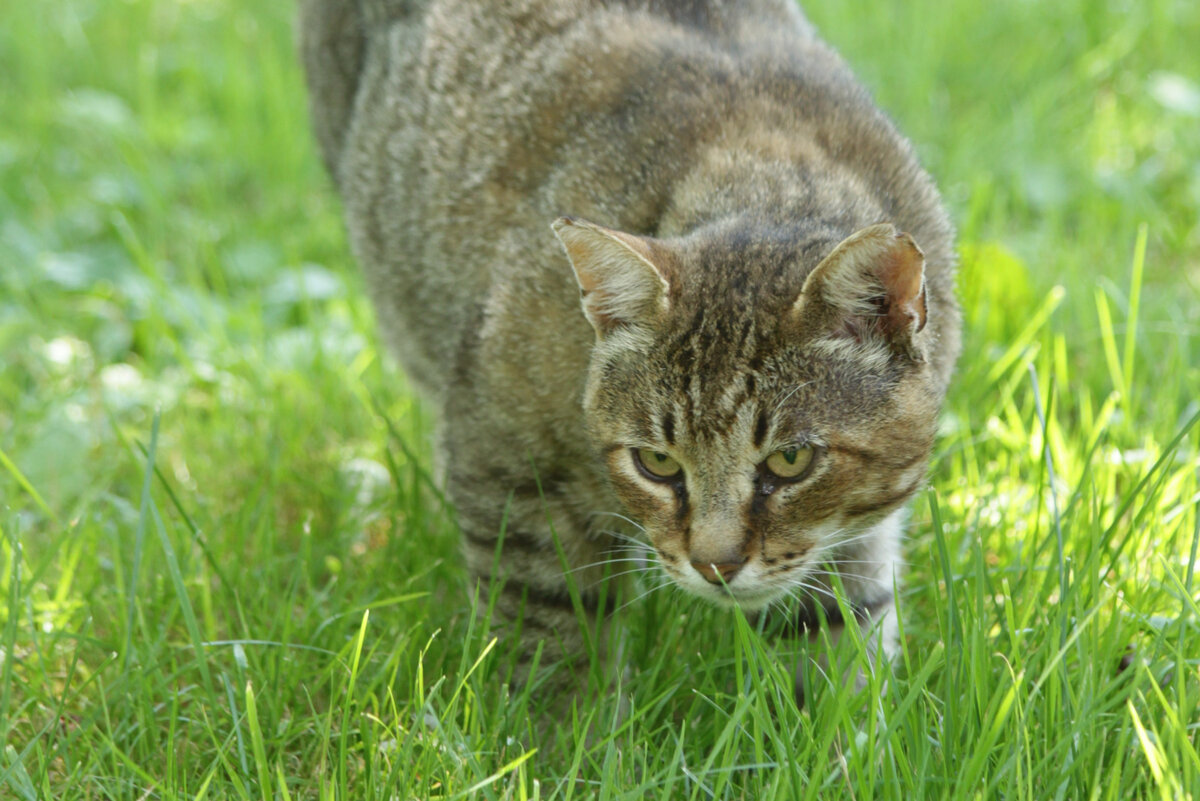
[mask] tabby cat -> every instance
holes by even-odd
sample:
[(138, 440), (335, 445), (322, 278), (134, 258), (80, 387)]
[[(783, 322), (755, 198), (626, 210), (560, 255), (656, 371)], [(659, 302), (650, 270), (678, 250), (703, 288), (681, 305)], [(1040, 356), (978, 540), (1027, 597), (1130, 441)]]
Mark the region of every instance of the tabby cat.
[(480, 580), (502, 584), (496, 612), (520, 624), (529, 659), (542, 642), (544, 663), (568, 659), (581, 642), (575, 604), (606, 620), (604, 580), (624, 542), (613, 521), (627, 517), (669, 579), (701, 598), (757, 610), (793, 595), (801, 600), (803, 620), (842, 624), (834, 586), (886, 654), (895, 648), (894, 596), (904, 507), (925, 480), (940, 406), (959, 348), (959, 317), (953, 294), (953, 232), (935, 188), (904, 139), (789, 0), (302, 0), (301, 38), (317, 138), (343, 201), (353, 250), (365, 269), (383, 331), (414, 382), (440, 411), (438, 458), (464, 537), (467, 565)]

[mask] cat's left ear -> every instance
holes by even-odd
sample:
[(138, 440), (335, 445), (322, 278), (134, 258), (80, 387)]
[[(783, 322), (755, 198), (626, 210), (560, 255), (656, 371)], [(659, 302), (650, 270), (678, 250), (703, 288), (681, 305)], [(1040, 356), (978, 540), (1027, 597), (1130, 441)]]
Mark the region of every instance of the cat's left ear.
[(923, 356), (915, 338), (926, 326), (927, 310), (924, 274), (924, 254), (909, 234), (898, 232), (894, 226), (885, 223), (861, 229), (845, 239), (810, 273), (793, 308), (795, 315), (808, 327), (822, 328), (835, 339), (884, 340), (894, 348), (920, 360)]
[(553, 222), (552, 228), (564, 247), (580, 286), (583, 310), (599, 336), (604, 336), (621, 327), (650, 324), (667, 311), (669, 302), (669, 270), (667, 256), (654, 240), (625, 233), (574, 218), (564, 217)]

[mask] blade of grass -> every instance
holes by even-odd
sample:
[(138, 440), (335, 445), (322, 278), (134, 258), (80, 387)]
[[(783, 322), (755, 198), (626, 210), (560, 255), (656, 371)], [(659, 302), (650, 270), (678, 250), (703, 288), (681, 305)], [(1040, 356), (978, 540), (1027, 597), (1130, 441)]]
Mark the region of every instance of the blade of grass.
[(17, 796), (25, 801), (39, 801), (38, 794), (31, 779), (23, 766), (20, 755), (12, 745), (6, 745), (4, 751), (6, 764), (3, 779)]
[(159, 539), (165, 555), (169, 575), (182, 613), (193, 650), (195, 664), (200, 671), (204, 687), (211, 702), (216, 703), (216, 698), (207, 663), (207, 653), (204, 647), (204, 639), (200, 631), (190, 600), (174, 549), (156, 505), (151, 502), (150, 507)]
[(1151, 736), (1147, 731), (1131, 699), (1127, 703), (1127, 710), (1138, 738), (1143, 754), (1150, 769), (1161, 801), (1170, 801), (1174, 798), (1180, 797), (1173, 792), (1174, 788), (1167, 787), (1169, 774), (1165, 773), (1161, 765), (1163, 759), (1160, 751)]
[(339, 763), (337, 767), (337, 779), (343, 787), (348, 786), (348, 770), (351, 757), (349, 752), (350, 718), (355, 705), (355, 690), (358, 678), (360, 664), (370, 612), (368, 608), (363, 614), (357, 636), (352, 644), (353, 652), (348, 680), (344, 692), (345, 696), (339, 738)]
[(7, 612), (4, 629), (4, 657), (2, 665), (2, 686), (0, 686), (0, 736), (7, 740), (9, 733), (10, 723), (15, 718), (11, 713), (13, 674), (16, 659), (7, 658), (7, 655), (16, 653), (16, 644), (22, 584), (21, 568), (22, 564), (22, 545), (14, 534), (9, 534), (4, 527), (0, 525), (0, 539), (7, 539), (9, 544), (10, 566), (8, 580)]
[[(1121, 525), (1124, 516), (1141, 492), (1152, 479), (1156, 479), (1160, 485), (1165, 478), (1161, 473), (1169, 459), (1173, 459), (1177, 448), (1196, 424), (1200, 422), (1200, 410), (1198, 410), (1179, 430), (1150, 468), (1124, 498), (1113, 517), (1113, 521), (1102, 536), (1102, 541), (1110, 542), (1113, 535)], [(1100, 577), (1101, 582), (1106, 581), (1118, 564), (1119, 558), (1132, 537), (1125, 537), (1113, 551), (1108, 565)], [(1135, 518), (1135, 522), (1150, 508), (1147, 504)]]
[(157, 448), (161, 411), (156, 409), (152, 422), (150, 443), (143, 478), (138, 521), (135, 531), (133, 559), (126, 591), (126, 616), (125, 639), (122, 655), (122, 671), (126, 670), (133, 646), (133, 634), (138, 580), (144, 545), (145, 532), (151, 503), (150, 488)]
[(468, 797), (493, 784), (514, 771), (533, 756), (537, 752), (536, 748), (524, 753), (507, 763), (491, 775), (468, 788), (456, 794), (450, 798), (457, 799)]
[(244, 696), (246, 700), (246, 712), (251, 744), (259, 786), (259, 791), (263, 801), (273, 801), (272, 797), (270, 779), (270, 769), (267, 761), (263, 737), (258, 718), (256, 700), (252, 682), (246, 682)]
[(287, 787), (287, 779), (281, 763), (276, 762), (276, 775), (279, 791), (283, 801), (292, 801), (290, 793)]
[(1138, 227), (1130, 283), (1130, 296), (1125, 335), (1123, 358), (1123, 372), (1125, 387), (1134, 387), (1134, 361), (1139, 319), (1139, 315), (1148, 233), (1148, 226), (1144, 222)]
[(57, 516), (12, 460), (7, 455), (4, 450), (0, 448), (0, 463), (9, 473), (17, 483), (30, 497), (41, 511), (52, 521), (56, 528), (60, 528), (61, 524)]
[(1123, 403), (1127, 404), (1129, 400), (1129, 391), (1124, 379), (1124, 371), (1121, 365), (1116, 343), (1116, 338), (1107, 296), (1102, 288), (1095, 288), (1095, 300), (1101, 335), (1101, 339), (1111, 381), (1115, 390), (1120, 396)]
[(1013, 340), (1004, 353), (993, 365), (987, 374), (986, 382), (989, 386), (999, 381), (1020, 358), (1038, 332), (1061, 303), (1066, 295), (1065, 289), (1061, 286), (1056, 286), (1051, 289), (1020, 332)]

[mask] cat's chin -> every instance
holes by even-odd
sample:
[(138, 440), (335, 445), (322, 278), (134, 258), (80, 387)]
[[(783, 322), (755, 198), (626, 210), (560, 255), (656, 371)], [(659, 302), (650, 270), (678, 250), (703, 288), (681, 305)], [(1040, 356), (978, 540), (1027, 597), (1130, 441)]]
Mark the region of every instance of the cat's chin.
[(779, 591), (767, 590), (740, 589), (736, 590), (712, 587), (699, 592), (692, 588), (688, 588), (690, 592), (719, 607), (731, 609), (739, 606), (744, 612), (755, 612), (784, 597), (785, 593)]

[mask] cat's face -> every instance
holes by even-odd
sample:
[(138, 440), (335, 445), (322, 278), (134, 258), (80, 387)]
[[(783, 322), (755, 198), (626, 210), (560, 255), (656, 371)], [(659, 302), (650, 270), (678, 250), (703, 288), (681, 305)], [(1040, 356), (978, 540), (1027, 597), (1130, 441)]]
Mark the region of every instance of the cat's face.
[[(840, 245), (799, 292), (800, 279), (765, 262), (786, 257), (775, 250), (728, 252), (717, 245), (698, 252), (669, 252), (662, 243), (617, 239), (619, 245), (647, 247), (639, 254), (654, 273), (620, 273), (625, 285), (616, 286), (612, 274), (581, 277), (585, 308), (598, 331), (585, 402), (588, 431), (627, 510), (643, 528), (665, 571), (682, 587), (711, 600), (758, 608), (806, 586), (815, 572), (905, 504), (922, 483), (932, 445), (940, 399), (918, 338), (926, 314), (920, 283), (920, 251), (885, 226), (877, 226)], [(560, 230), (576, 268), (590, 255)], [(605, 279), (619, 294), (605, 295)], [(606, 253), (609, 268), (620, 251)]]
[(874, 371), (797, 344), (763, 354), (739, 353), (736, 343), (691, 357), (675, 348), (678, 334), (667, 331), (651, 352), (613, 360), (596, 371), (588, 396), (589, 426), (619, 498), (644, 529), (666, 572), (682, 587), (717, 602), (732, 596), (746, 608), (756, 608), (802, 586), (809, 574), (837, 555), (836, 548), (864, 534), (909, 499), (922, 483), (933, 439), (936, 410), (919, 369)]

